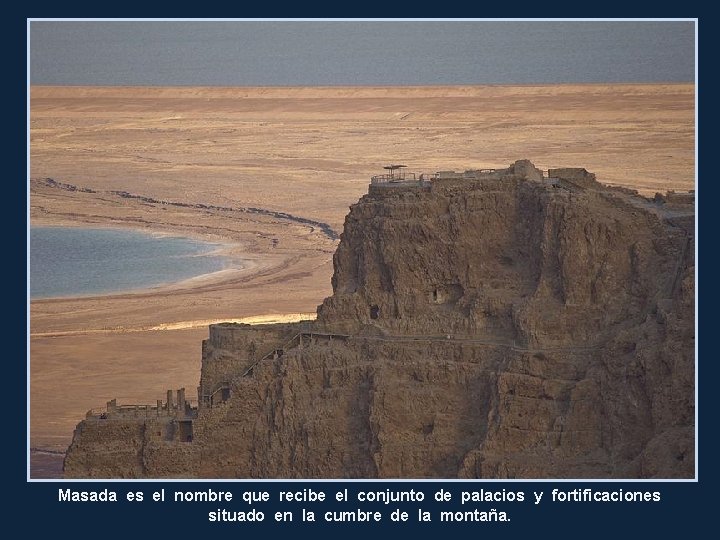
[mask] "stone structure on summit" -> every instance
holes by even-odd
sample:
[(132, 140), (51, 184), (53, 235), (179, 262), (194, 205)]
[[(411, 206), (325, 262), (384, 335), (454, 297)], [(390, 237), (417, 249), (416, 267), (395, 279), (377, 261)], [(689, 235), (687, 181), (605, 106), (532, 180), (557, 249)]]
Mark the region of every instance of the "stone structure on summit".
[(186, 401), (184, 389), (151, 407), (119, 407), (113, 400), (104, 411), (91, 411), (78, 426), (65, 460), (66, 477), (346, 478), (692, 478), (695, 473), (695, 294), (694, 193), (670, 193), (649, 200), (628, 189), (606, 187), (583, 169), (561, 168), (543, 172), (524, 159), (504, 169), (414, 175), (397, 169), (373, 178), (367, 195), (351, 207), (334, 259), (333, 294), (319, 305), (317, 320), (280, 325), (213, 324), (204, 343), (197, 406)]

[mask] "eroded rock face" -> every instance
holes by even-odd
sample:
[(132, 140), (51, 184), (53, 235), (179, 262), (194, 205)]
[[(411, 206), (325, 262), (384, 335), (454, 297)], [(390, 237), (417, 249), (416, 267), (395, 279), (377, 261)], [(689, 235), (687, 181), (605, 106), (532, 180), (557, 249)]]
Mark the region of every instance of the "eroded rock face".
[(693, 477), (694, 467), (694, 215), (692, 206), (669, 208), (623, 191), (605, 188), (583, 169), (554, 169), (545, 177), (526, 160), (507, 169), (395, 186), (371, 186), (370, 192), (351, 208), (334, 260), (333, 293), (318, 309), (318, 320), (313, 323), (259, 327), (217, 324), (204, 344), (201, 401), (191, 443), (145, 439), (135, 432), (125, 452), (106, 452), (101, 421), (81, 422), (65, 463), (67, 476), (331, 477), (475, 477), (520, 478)]

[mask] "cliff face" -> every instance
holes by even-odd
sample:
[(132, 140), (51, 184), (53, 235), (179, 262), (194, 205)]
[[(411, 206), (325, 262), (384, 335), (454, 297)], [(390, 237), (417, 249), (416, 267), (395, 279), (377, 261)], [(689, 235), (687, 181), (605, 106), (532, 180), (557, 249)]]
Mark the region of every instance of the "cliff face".
[(461, 175), (401, 185), (372, 185), (369, 194), (351, 207), (334, 260), (333, 295), (322, 303), (314, 323), (260, 327), (214, 325), (204, 346), (199, 410), (193, 422), (193, 442), (138, 440), (122, 455), (104, 451), (102, 431), (129, 421), (111, 417), (104, 421), (89, 418), (79, 426), (65, 463), (67, 476), (332, 477), (595, 477), (693, 477), (694, 471), (694, 215), (692, 205), (673, 206), (602, 186), (582, 169), (552, 169), (546, 178), (528, 162), (519, 162), (505, 170)]

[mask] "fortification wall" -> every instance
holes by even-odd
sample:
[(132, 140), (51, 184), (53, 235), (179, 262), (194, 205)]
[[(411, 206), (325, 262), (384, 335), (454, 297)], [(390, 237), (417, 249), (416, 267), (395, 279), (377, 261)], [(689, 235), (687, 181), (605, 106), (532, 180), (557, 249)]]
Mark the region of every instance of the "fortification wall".
[(220, 394), (221, 388), (231, 386), (232, 381), (265, 355), (281, 347), (283, 343), (307, 326), (302, 323), (267, 325), (253, 325), (229, 323), (222, 323), (210, 326), (208, 339), (202, 342), (202, 357), (201, 378), (198, 392), (200, 408), (210, 404), (210, 400), (219, 401), (227, 397)]
[(557, 178), (568, 181), (575, 185), (589, 189), (596, 189), (604, 187), (596, 179), (596, 175), (583, 168), (556, 168), (548, 170), (548, 177)]

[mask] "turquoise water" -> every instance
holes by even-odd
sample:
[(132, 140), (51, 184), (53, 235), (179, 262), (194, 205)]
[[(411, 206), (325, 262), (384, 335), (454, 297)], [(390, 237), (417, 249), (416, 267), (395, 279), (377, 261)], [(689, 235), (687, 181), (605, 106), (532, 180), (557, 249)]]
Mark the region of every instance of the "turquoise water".
[(32, 298), (42, 298), (101, 294), (150, 287), (181, 280), (221, 270), (228, 267), (228, 258), (213, 254), (219, 245), (196, 241), (187, 238), (160, 236), (135, 231), (106, 229), (51, 227), (32, 227), (30, 249), (30, 286)]

